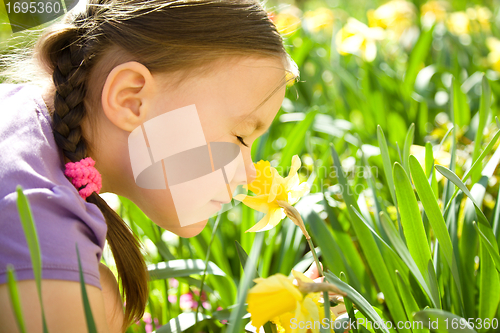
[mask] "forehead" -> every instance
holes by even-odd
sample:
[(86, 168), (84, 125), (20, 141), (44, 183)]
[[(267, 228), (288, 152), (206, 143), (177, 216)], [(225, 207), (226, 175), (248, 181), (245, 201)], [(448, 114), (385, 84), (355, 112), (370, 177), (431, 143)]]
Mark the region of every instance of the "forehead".
[[(249, 58), (237, 63), (234, 63), (228, 72), (229, 76), (225, 82), (227, 95), (237, 96), (238, 100), (233, 100), (235, 108), (231, 118), (242, 125), (254, 128), (260, 129), (265, 126), (269, 119), (266, 120), (266, 114), (272, 113), (279, 108), (283, 99), (286, 86), (287, 73), (282, 61), (274, 58), (254, 59)], [(271, 120), (275, 116), (271, 114)]]

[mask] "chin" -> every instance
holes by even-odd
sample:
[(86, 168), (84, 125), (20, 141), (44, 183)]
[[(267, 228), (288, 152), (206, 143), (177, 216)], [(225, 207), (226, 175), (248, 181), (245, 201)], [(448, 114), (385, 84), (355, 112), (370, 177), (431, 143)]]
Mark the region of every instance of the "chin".
[(188, 238), (194, 237), (201, 233), (208, 221), (208, 219), (203, 221), (186, 226), (182, 227), (178, 227), (172, 230), (169, 231), (171, 231), (179, 236), (179, 237)]

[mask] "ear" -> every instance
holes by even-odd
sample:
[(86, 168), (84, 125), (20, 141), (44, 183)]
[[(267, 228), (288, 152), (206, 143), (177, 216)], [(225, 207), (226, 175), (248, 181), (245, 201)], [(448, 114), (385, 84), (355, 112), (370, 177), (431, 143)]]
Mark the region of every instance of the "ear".
[(123, 130), (130, 132), (146, 120), (153, 96), (155, 96), (156, 86), (155, 80), (148, 69), (143, 65), (135, 61), (131, 61), (116, 66), (108, 75), (102, 90), (102, 105), (103, 111), (106, 116), (114, 125)]

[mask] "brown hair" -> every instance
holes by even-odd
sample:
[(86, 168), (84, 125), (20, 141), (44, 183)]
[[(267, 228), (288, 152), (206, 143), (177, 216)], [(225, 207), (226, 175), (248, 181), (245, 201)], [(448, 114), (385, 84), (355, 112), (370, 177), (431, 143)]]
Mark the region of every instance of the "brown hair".
[[(53, 131), (56, 142), (66, 158), (73, 162), (86, 157), (92, 153), (90, 134), (84, 137), (82, 131), (82, 122), (95, 118), (90, 112), (99, 109), (99, 96), (108, 73), (118, 64), (132, 60), (140, 62), (152, 72), (182, 72), (187, 73), (228, 56), (251, 56), (278, 57), (292, 65), (292, 75), (287, 75), (288, 81), (298, 78), (296, 68), (284, 49), (282, 38), (260, 3), (256, 0), (90, 0), (84, 9), (76, 8), (66, 14), (60, 24), (50, 26), (36, 43), (35, 54), (43, 69), (52, 76), (53, 86)], [(126, 224), (95, 191), (87, 200), (97, 205), (104, 215), (108, 228), (107, 239), (113, 254), (126, 299), (125, 320), (123, 326), (123, 331), (133, 322), (142, 318), (148, 298), (148, 275), (146, 265), (140, 250), (140, 242)]]

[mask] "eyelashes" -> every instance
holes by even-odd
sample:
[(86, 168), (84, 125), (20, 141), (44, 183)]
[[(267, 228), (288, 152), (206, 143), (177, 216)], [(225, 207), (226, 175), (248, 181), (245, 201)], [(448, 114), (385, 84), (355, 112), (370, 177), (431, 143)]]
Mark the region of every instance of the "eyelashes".
[(238, 136), (235, 137), (245, 146), (248, 147), (248, 146), (244, 141), (242, 137)]

